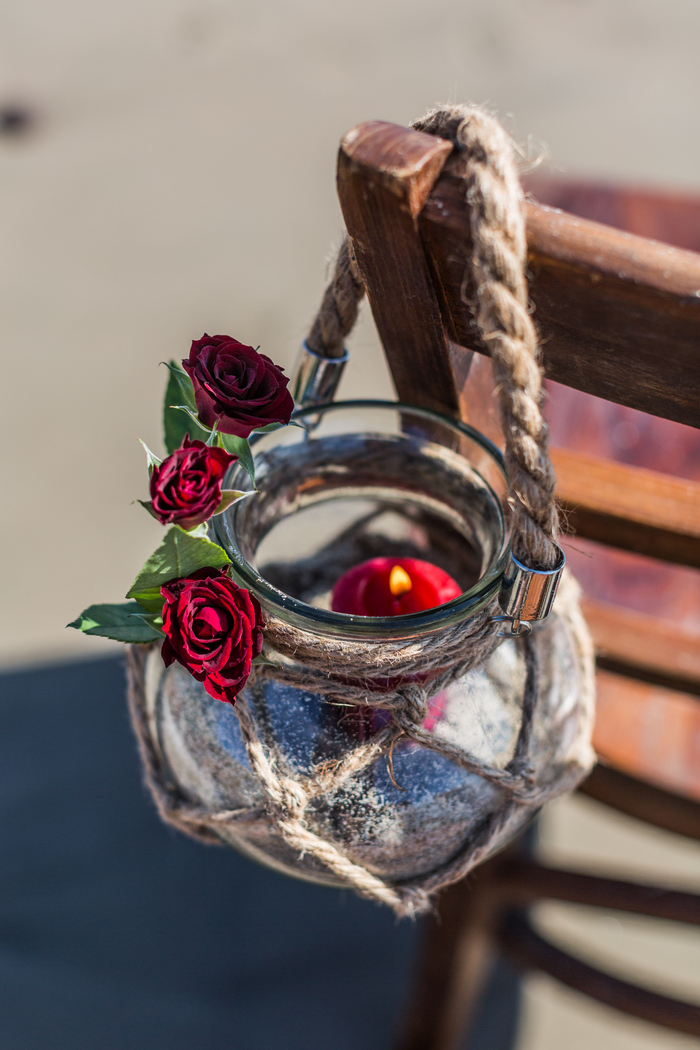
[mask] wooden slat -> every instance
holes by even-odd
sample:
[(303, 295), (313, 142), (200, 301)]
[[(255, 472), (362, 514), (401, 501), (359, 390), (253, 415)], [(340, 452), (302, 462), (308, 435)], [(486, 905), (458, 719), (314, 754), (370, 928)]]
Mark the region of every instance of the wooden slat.
[(568, 986), (618, 1010), (664, 1027), (696, 1036), (700, 1035), (700, 1006), (674, 999), (632, 984), (596, 969), (566, 953), (539, 936), (524, 917), (516, 916), (507, 924), (500, 938), (500, 942), (507, 956), (519, 967), (543, 971)]
[(558, 482), (557, 494), (563, 505), (569, 525), (577, 535), (663, 560), (700, 568), (700, 483), (677, 478), (642, 468), (618, 464), (564, 449), (552, 449), (552, 458)]
[(700, 895), (637, 882), (630, 882), (547, 866), (523, 857), (516, 857), (511, 861), (503, 862), (494, 872), (492, 892), (499, 897), (506, 906), (513, 904), (520, 906), (544, 899), (563, 901), (700, 926)]
[(443, 140), (382, 122), (370, 122), (350, 131), (342, 141), (338, 158), (338, 193), (345, 222), (365, 284), (372, 311), (400, 399), (454, 415), (458, 413), (461, 378), (455, 376), (450, 362), (449, 343), (418, 231), (417, 218), (452, 147)]
[(588, 777), (577, 789), (582, 793), (622, 813), (668, 831), (700, 841), (700, 803), (651, 784), (599, 762)]
[(464, 1031), (471, 1020), (493, 957), (493, 941), (499, 901), (494, 891), (494, 876), (503, 861), (503, 855), (485, 861), (470, 877), (443, 890), (438, 897), (436, 914), (427, 918), (423, 928), (423, 943), (398, 1037), (392, 1050), (460, 1050), (464, 1045)]
[(615, 673), (599, 670), (596, 677), (597, 697), (593, 744), (596, 751), (607, 763), (639, 779), (653, 783), (670, 791), (700, 802), (700, 704), (695, 696), (634, 680)]
[(536, 171), (525, 176), (523, 181), (526, 192), (539, 203), (647, 238), (696, 252), (700, 251), (700, 196), (665, 190), (650, 189), (614, 184), (574, 180), (562, 176), (548, 177)]
[(665, 687), (700, 695), (700, 631), (692, 631), (669, 621), (607, 603), (595, 601), (584, 596), (582, 608), (596, 647), (598, 668), (628, 675)]
[[(525, 205), (531, 276), (531, 294), (541, 338), (543, 362), (549, 378), (614, 402), (698, 427), (700, 416), (700, 254), (678, 249), (532, 203)], [(469, 216), (459, 158), (449, 159), (420, 216), (420, 227), (452, 340), (485, 353), (476, 336), (468, 303), (474, 298), (467, 272), (471, 242)]]
[[(543, 899), (553, 899), (684, 923), (700, 924), (700, 896), (652, 885), (628, 882), (548, 867), (526, 858), (512, 847), (479, 867), (470, 877), (444, 890), (438, 898), (436, 915), (428, 918), (423, 926), (423, 943), (409, 996), (402, 1029), (394, 1050), (456, 1050), (464, 1045), (464, 1029), (484, 978), (485, 964), (491, 960), (490, 943), (498, 934), (505, 913)], [(599, 979), (605, 982), (607, 976), (595, 970)]]

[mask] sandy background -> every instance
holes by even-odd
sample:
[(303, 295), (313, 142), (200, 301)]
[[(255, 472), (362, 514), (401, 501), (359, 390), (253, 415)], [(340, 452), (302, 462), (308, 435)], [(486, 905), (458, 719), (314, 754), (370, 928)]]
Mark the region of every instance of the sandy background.
[[(159, 404), (165, 376), (159, 361), (186, 354), (190, 339), (208, 331), (234, 334), (290, 366), (322, 290), (327, 254), (342, 232), (333, 178), (339, 136), (356, 123), (376, 117), (406, 123), (440, 99), (483, 101), (494, 104), (521, 141), (545, 145), (557, 169), (649, 184), (699, 187), (700, 7), (694, 0), (501, 0), (322, 3), (310, 0), (253, 5), (221, 0), (121, 0), (120, 4), (80, 0), (4, 0), (0, 7), (0, 102), (24, 102), (36, 112), (35, 128), (25, 136), (0, 136), (1, 321), (4, 388), (2, 431), (3, 549), (0, 660), (12, 665), (41, 657), (95, 653), (100, 644), (63, 627), (90, 602), (120, 600), (159, 532), (133, 500), (146, 494), (146, 480), (138, 436), (159, 448)], [(388, 387), (369, 321), (352, 340), (355, 356), (345, 389), (358, 391)]]
[[(219, 0), (53, 0), (0, 2), (0, 104), (26, 104), (35, 116), (27, 134), (0, 137), (2, 408), (2, 585), (0, 661), (6, 666), (95, 653), (111, 645), (64, 630), (64, 624), (92, 601), (119, 601), (161, 531), (132, 500), (146, 495), (145, 464), (136, 436), (160, 449), (159, 407), (166, 375), (158, 362), (186, 354), (190, 339), (207, 332), (229, 332), (290, 367), (323, 288), (326, 257), (342, 231), (333, 178), (339, 136), (359, 121), (376, 118), (406, 123), (436, 101), (469, 100), (493, 104), (521, 142), (546, 147), (556, 170), (635, 183), (700, 189), (700, 6), (696, 0), (408, 0), (323, 4), (315, 0), (253, 4)], [(544, 825), (545, 847), (555, 856), (698, 882), (698, 851), (662, 833), (647, 832), (580, 799), (551, 806)], [(623, 1019), (539, 979), (531, 982), (521, 1050), (691, 1047), (696, 1042)], [(697, 935), (650, 933), (650, 923), (603, 915), (576, 922), (574, 909), (550, 909), (560, 937), (587, 935), (593, 956), (603, 942), (629, 973), (653, 960), (680, 993), (700, 968)], [(391, 387), (367, 316), (350, 342), (354, 355), (344, 393), (389, 394)]]

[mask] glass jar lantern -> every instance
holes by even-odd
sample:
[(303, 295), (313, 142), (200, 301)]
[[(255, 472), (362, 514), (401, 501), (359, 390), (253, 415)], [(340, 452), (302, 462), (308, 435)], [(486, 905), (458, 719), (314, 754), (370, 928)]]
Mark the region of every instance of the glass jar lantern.
[[(509, 562), (509, 538), (503, 510), (508, 486), (499, 450), (473, 428), (426, 410), (391, 403), (359, 401), (309, 407), (296, 414), (297, 425), (256, 437), (253, 445), (257, 491), (213, 520), (215, 538), (231, 557), (234, 579), (255, 595), (266, 613), (322, 645), (328, 638), (366, 648), (408, 646), (418, 655), (410, 679), (419, 680), (429, 695), (423, 730), (494, 770), (508, 769), (520, 738), (527, 675), (536, 674), (537, 699), (527, 743), (527, 763), (536, 792), (514, 804), (506, 789), (432, 748), (401, 740), (335, 789), (313, 796), (304, 814), (305, 825), (353, 862), (393, 886), (426, 876), (478, 841), (481, 829), (507, 806), (507, 814), (474, 861), (494, 852), (528, 821), (545, 796), (573, 787), (591, 765), (592, 684), (586, 636), (568, 580), (550, 617), (534, 628), (529, 638), (503, 637), (483, 662), (430, 695), (431, 671), (421, 672), (420, 648), (445, 627), (464, 625), (495, 603)], [(223, 842), (280, 871), (320, 883), (344, 884), (318, 857), (292, 847), (271, 818), (265, 790), (254, 770), (233, 708), (213, 698), (178, 663), (165, 670), (157, 650), (150, 651), (144, 674), (144, 696), (149, 736), (174, 790), (203, 813), (222, 814), (221, 821), (207, 824)], [(262, 744), (286, 775), (301, 782), (326, 763), (333, 763), (391, 723), (390, 713), (342, 704), (342, 690), (350, 681), (341, 655), (326, 670), (333, 697), (289, 683), (290, 672), (304, 672), (303, 660), (269, 650), (265, 654), (289, 673), (276, 676), (274, 668), (252, 679), (243, 693)], [(445, 570), (463, 589), (458, 598), (435, 608), (394, 617), (355, 616), (330, 610), (334, 583), (353, 566), (379, 556), (420, 558)], [(234, 464), (227, 487), (253, 491), (246, 473)]]

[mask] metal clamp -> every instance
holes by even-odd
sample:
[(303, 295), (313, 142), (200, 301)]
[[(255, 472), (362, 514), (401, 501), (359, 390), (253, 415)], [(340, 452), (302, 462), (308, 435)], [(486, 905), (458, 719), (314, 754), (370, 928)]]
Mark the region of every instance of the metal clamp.
[(559, 558), (557, 565), (552, 569), (547, 570), (531, 569), (525, 565), (511, 552), (502, 580), (499, 596), (499, 603), (504, 615), (492, 618), (496, 621), (510, 622), (511, 630), (506, 636), (519, 636), (530, 631), (532, 622), (544, 620), (550, 613), (566, 561), (565, 553), (558, 546)]
[(328, 358), (315, 353), (303, 341), (294, 371), (292, 383), (292, 391), (295, 403), (299, 407), (308, 407), (328, 403), (333, 401), (344, 369), (350, 355), (346, 349), (342, 357)]
[(498, 637), (511, 638), (517, 638), (531, 633), (532, 629), (531, 623), (526, 621), (518, 621), (509, 616), (499, 616), (491, 617), (490, 622), (495, 623), (500, 622), (506, 624), (507, 628), (498, 632)]

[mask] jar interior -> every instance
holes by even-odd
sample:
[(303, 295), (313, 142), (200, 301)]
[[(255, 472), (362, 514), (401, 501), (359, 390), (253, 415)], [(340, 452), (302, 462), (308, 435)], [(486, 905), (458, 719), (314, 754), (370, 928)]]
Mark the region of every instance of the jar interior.
[[(432, 562), (450, 574), (468, 596), (496, 577), (507, 543), (502, 508), (506, 484), (499, 452), (473, 431), (428, 412), (383, 403), (342, 403), (298, 415), (299, 425), (261, 436), (254, 444), (257, 492), (216, 518), (217, 537), (231, 554), (235, 570), (266, 605), (278, 594), (335, 618), (348, 616), (329, 612), (331, 589), (338, 578), (351, 568), (373, 557), (410, 557)], [(244, 471), (236, 465), (226, 484), (244, 490), (253, 488)]]

